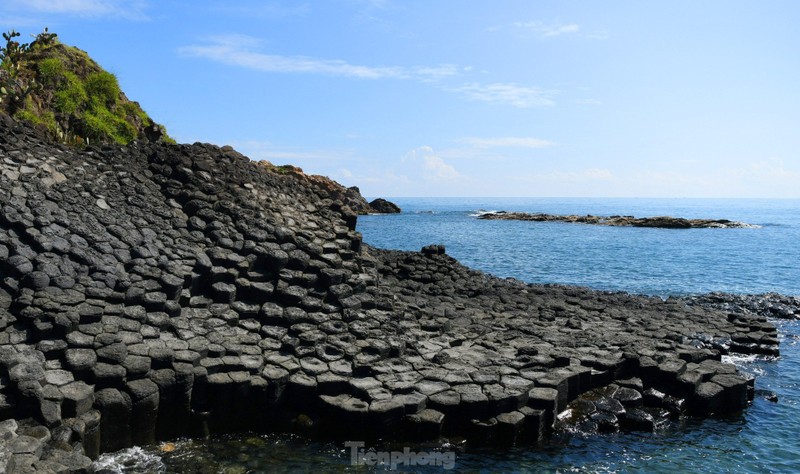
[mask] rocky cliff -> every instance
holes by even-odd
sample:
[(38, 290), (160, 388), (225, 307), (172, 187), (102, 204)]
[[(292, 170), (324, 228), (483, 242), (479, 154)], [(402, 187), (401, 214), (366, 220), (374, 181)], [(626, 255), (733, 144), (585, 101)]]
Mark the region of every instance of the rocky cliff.
[[(414, 252), (378, 250), (361, 243), (355, 212), (327, 189), (286, 174), (270, 171), (226, 147), (145, 142), (78, 149), (51, 144), (22, 124), (4, 116), (0, 122), (0, 466), (10, 472), (81, 470), (100, 452), (182, 436), (248, 430), (293, 430), (315, 436), (358, 439), (388, 437), (425, 440), (456, 433), (474, 442), (535, 442), (548, 434), (556, 414), (585, 391), (604, 387), (615, 401), (604, 426), (642, 428), (656, 416), (737, 412), (753, 397), (753, 381), (719, 359), (728, 352), (778, 354), (776, 330), (764, 317), (745, 311), (726, 311), (670, 300), (552, 285), (540, 286), (496, 278), (462, 266), (437, 245)], [(642, 392), (651, 389), (663, 394), (643, 403)]]
[(319, 175), (307, 174), (299, 167), (288, 165), (277, 166), (267, 161), (260, 161), (259, 164), (269, 171), (293, 178), (303, 187), (311, 186), (316, 188), (329, 198), (340, 203), (359, 215), (372, 214), (397, 213), (401, 212), (400, 208), (394, 204), (381, 198), (369, 202), (362, 196), (359, 188), (355, 186), (346, 187), (327, 177)]

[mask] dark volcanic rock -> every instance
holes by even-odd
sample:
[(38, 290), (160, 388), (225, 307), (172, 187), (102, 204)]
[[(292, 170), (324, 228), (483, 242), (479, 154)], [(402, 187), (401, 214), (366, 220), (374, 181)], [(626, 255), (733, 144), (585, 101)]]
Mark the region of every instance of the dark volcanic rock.
[(380, 213), (387, 214), (400, 213), (401, 209), (395, 204), (382, 198), (377, 198), (369, 203), (369, 204), (375, 212)]
[(639, 227), (647, 227), (677, 229), (702, 228), (752, 228), (757, 226), (740, 222), (723, 219), (691, 219), (663, 216), (638, 218), (631, 216), (610, 216), (606, 217), (591, 215), (558, 215), (539, 213), (531, 213), (499, 211), (481, 213), (477, 218), (485, 220), (514, 220), (544, 222), (559, 222), (614, 226)]
[(755, 295), (742, 295), (716, 292), (714, 293), (684, 298), (687, 303), (734, 313), (752, 313), (762, 317), (782, 319), (800, 319), (800, 297), (786, 296), (774, 293)]
[[(362, 244), (354, 210), (327, 185), (253, 163), (231, 149), (204, 144), (182, 145), (137, 142), (127, 147), (107, 146), (78, 150), (47, 144), (26, 128), (0, 116), (0, 350), (0, 420), (28, 419), (53, 429), (64, 426), (87, 457), (128, 445), (153, 443), (157, 439), (232, 431), (297, 429), (309, 434), (360, 439), (393, 435), (428, 439), (457, 433), (488, 442), (536, 440), (552, 429), (557, 413), (582, 394), (603, 385), (618, 398), (596, 402), (584, 425), (605, 432), (627, 425), (648, 430), (655, 421), (637, 411), (645, 398), (675, 412), (685, 398), (691, 411), (701, 415), (741, 410), (753, 393), (752, 380), (738, 375), (735, 367), (718, 361), (729, 352), (777, 353), (777, 334), (763, 312), (720, 310), (706, 302), (653, 298), (555, 285), (528, 285), (515, 280), (495, 278), (461, 265), (436, 244), (415, 252), (378, 250)], [(789, 300), (780, 311), (798, 312)]]

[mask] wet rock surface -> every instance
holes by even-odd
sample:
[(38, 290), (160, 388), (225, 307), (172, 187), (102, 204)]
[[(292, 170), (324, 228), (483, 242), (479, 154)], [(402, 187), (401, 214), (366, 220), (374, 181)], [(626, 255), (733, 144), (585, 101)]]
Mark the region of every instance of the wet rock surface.
[(745, 312), (756, 314), (763, 317), (778, 319), (800, 319), (800, 297), (787, 296), (774, 293), (770, 293), (754, 295), (741, 295), (716, 292), (702, 295), (688, 297), (683, 300), (690, 304), (730, 312), (741, 313)]
[(622, 216), (618, 215), (610, 216), (580, 215), (557, 215), (541, 213), (531, 213), (499, 211), (495, 212), (481, 212), (477, 218), (485, 220), (512, 220), (542, 222), (561, 222), (611, 226), (644, 227), (678, 229), (701, 228), (749, 228), (758, 227), (751, 224), (723, 219), (690, 219), (666, 216), (647, 217), (639, 218), (632, 216)]
[(299, 186), (296, 178), (268, 171), (226, 147), (145, 143), (78, 150), (48, 144), (11, 120), (0, 119), (0, 462), (8, 472), (58, 472), (80, 470), (103, 451), (165, 439), (249, 430), (268, 431), (290, 430), (321, 437), (365, 439), (388, 436), (418, 440), (453, 434), (488, 443), (534, 442), (549, 433), (557, 415), (582, 394), (602, 387), (617, 395), (584, 407), (597, 430), (650, 427), (647, 406), (705, 415), (742, 410), (752, 396), (752, 383), (719, 357), (730, 352), (778, 354), (776, 331), (763, 315), (733, 308), (721, 311), (698, 301), (668, 300), (555, 285), (530, 285), (511, 279), (499, 279), (462, 266), (436, 244), (415, 252), (384, 251), (364, 245), (355, 227), (357, 214), (317, 186)]

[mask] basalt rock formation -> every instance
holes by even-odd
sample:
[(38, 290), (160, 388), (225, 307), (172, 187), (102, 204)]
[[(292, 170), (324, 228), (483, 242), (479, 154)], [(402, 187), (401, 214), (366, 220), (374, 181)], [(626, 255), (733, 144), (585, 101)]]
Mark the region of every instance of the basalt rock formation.
[(483, 212), (478, 215), (478, 219), (489, 220), (511, 220), (545, 222), (558, 222), (613, 226), (644, 227), (678, 229), (701, 228), (752, 228), (757, 226), (746, 223), (721, 219), (691, 219), (662, 216), (638, 218), (631, 216), (612, 216), (606, 217), (591, 215), (557, 215), (541, 213), (531, 213), (499, 211), (495, 212)]
[[(558, 413), (585, 391), (611, 386), (619, 403), (636, 408), (651, 388), (676, 399), (676, 411), (705, 415), (743, 410), (753, 393), (753, 381), (719, 358), (730, 351), (777, 355), (776, 330), (765, 317), (747, 312), (721, 311), (684, 302), (554, 285), (534, 285), (494, 277), (462, 266), (436, 244), (415, 252), (379, 250), (362, 243), (355, 212), (322, 188), (267, 169), (226, 147), (143, 142), (78, 149), (47, 143), (25, 126), (6, 117), (0, 120), (0, 466), (10, 472), (55, 472), (84, 469), (98, 453), (178, 437), (247, 430), (293, 430), (315, 436), (354, 439), (391, 436), (408, 439), (429, 439), (453, 433), (478, 442), (535, 441), (547, 435)], [(637, 411), (629, 419), (648, 418)]]
[(362, 196), (359, 188), (355, 186), (346, 187), (327, 177), (319, 175), (307, 174), (299, 167), (288, 165), (277, 166), (267, 161), (262, 160), (258, 163), (269, 171), (291, 177), (298, 181), (300, 186), (306, 187), (312, 186), (323, 192), (327, 198), (340, 203), (359, 215), (371, 214), (392, 213), (400, 212), (399, 206), (380, 198), (369, 202)]
[(775, 293), (752, 295), (743, 295), (716, 292), (683, 298), (687, 303), (708, 308), (713, 308), (727, 312), (734, 312), (739, 313), (746, 312), (772, 319), (800, 319), (800, 297), (787, 296)]

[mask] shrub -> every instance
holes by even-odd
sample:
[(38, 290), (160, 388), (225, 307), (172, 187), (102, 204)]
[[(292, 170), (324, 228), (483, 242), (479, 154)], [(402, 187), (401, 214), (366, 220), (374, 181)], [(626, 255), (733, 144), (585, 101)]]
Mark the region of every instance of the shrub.
[(84, 88), (88, 96), (92, 102), (96, 102), (108, 106), (113, 106), (118, 102), (121, 92), (116, 77), (112, 74), (105, 71), (98, 71), (87, 75), (84, 84)]
[(44, 86), (55, 87), (57, 88), (64, 78), (65, 71), (65, 66), (62, 60), (56, 57), (52, 57), (50, 58), (45, 58), (38, 62), (37, 67), (40, 81)]
[(88, 97), (83, 85), (79, 79), (74, 73), (68, 71), (63, 74), (64, 81), (54, 94), (54, 107), (58, 112), (66, 114), (73, 114), (80, 110), (85, 108), (88, 102)]
[(133, 120), (138, 119), (142, 123), (146, 123), (150, 120), (148, 116), (141, 108), (137, 103), (131, 102), (125, 102), (122, 106), (125, 116)]

